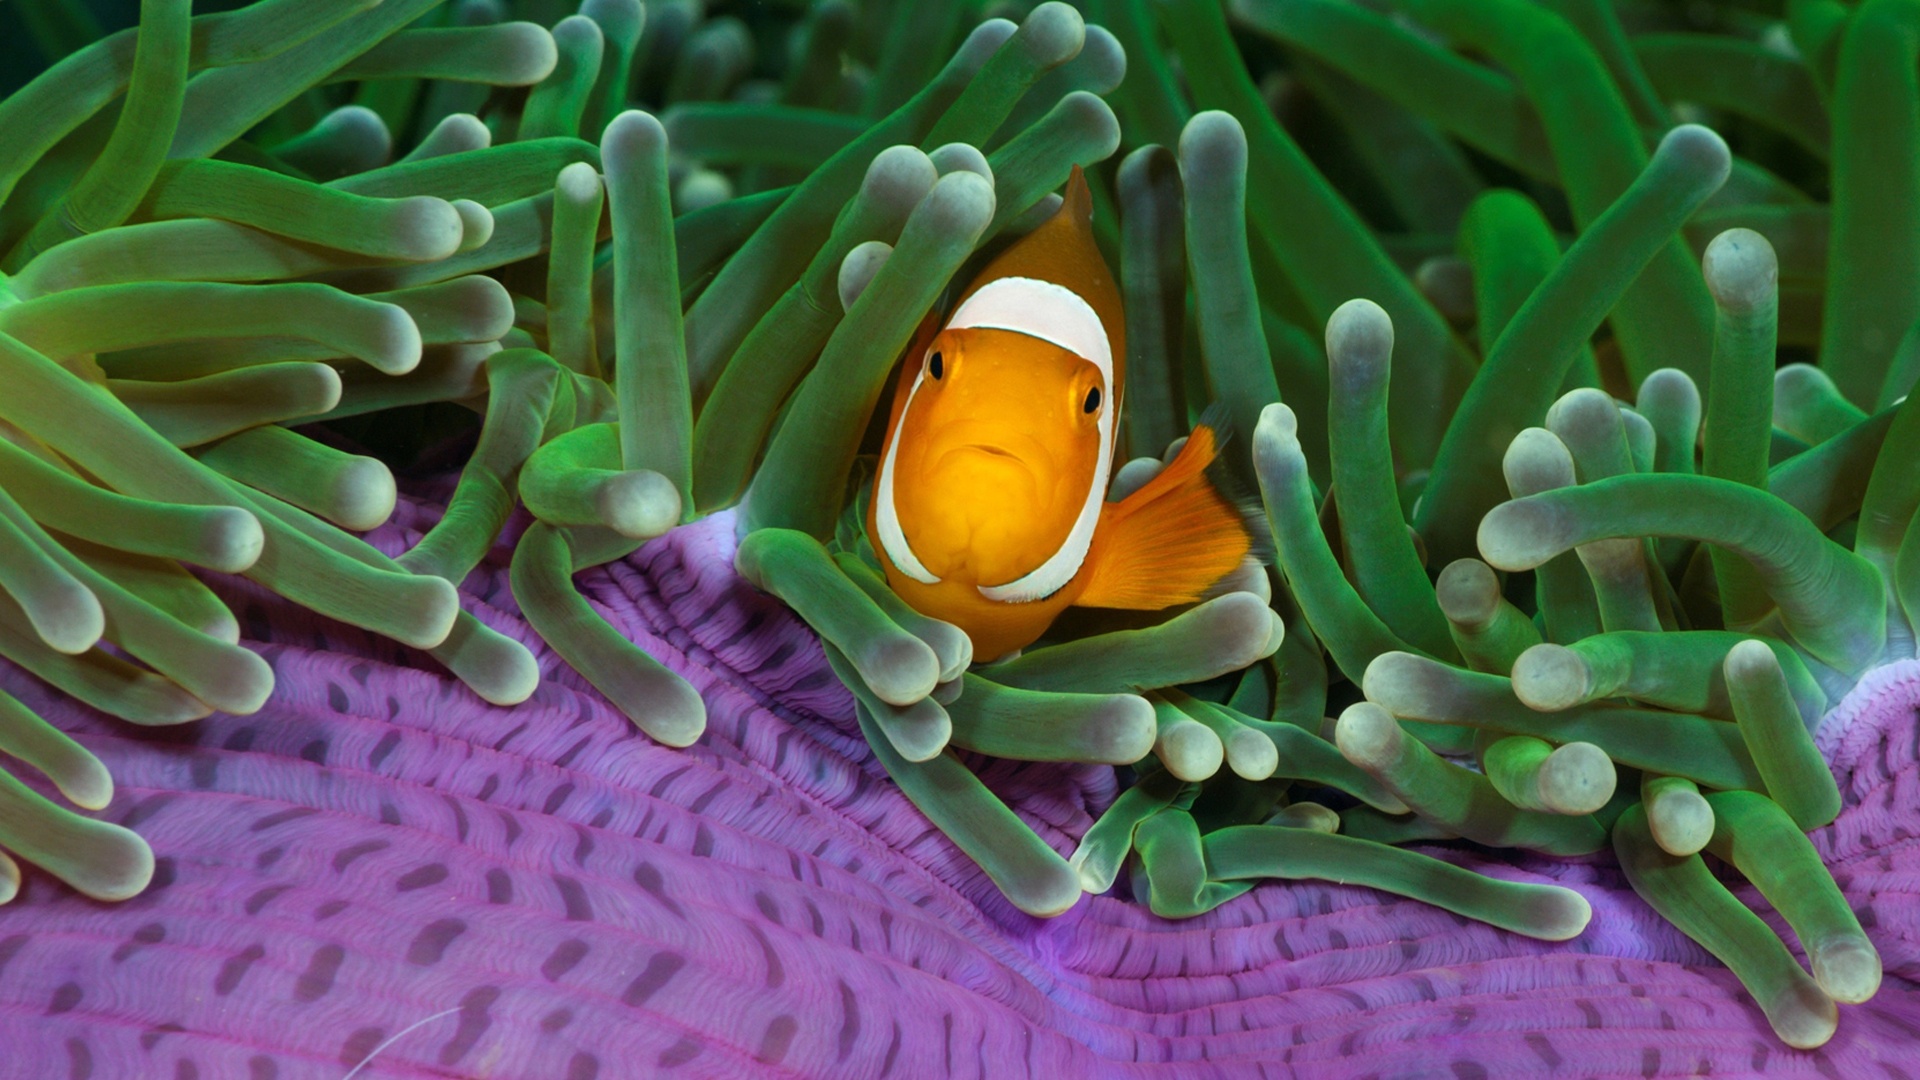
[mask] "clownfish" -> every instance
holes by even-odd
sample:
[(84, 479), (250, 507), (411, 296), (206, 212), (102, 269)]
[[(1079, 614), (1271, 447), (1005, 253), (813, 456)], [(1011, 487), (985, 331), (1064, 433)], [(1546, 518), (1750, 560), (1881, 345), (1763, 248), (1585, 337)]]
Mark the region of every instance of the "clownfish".
[(1194, 601), (1241, 564), (1253, 542), (1241, 510), (1212, 484), (1205, 472), (1218, 453), (1218, 432), (1203, 422), (1159, 475), (1119, 502), (1107, 502), (1126, 381), (1124, 321), (1120, 294), (1093, 238), (1091, 196), (1077, 166), (1058, 213), (994, 257), (959, 296), (943, 326), (932, 316), (909, 348), (898, 383), (867, 514), (867, 531), (892, 589), (912, 608), (965, 630), (980, 660), (1001, 658), (1034, 642), (1067, 606), (1154, 610)]

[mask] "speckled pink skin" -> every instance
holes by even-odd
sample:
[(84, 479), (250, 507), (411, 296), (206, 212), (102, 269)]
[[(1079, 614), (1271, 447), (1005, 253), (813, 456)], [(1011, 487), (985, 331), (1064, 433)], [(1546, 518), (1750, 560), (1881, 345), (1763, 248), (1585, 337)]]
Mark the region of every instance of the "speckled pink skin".
[[(654, 746), (542, 647), (515, 614), (498, 561), (466, 583), (469, 608), (539, 653), (547, 681), (518, 709), (488, 707), (417, 653), (315, 617), (242, 583), (222, 583), (249, 638), (278, 671), (278, 690), (261, 713), (150, 733), (99, 718), (0, 664), (0, 680), (104, 757), (121, 785), (108, 817), (139, 828), (160, 859), (152, 889), (124, 905), (95, 904), (37, 873), (0, 917), (0, 1077), (339, 1079), (392, 1038), (357, 1077), (960, 1076), (1440, 1077), (1737, 1075), (1920, 1076), (1920, 857), (1919, 664), (1887, 669), (1840, 709), (1824, 740), (1847, 797), (1847, 812), (1815, 837), (1885, 957), (1889, 977), (1874, 1003), (1844, 1008), (1837, 1038), (1813, 1054), (1783, 1049), (1732, 977), (1635, 899), (1611, 862), (1449, 856), (1506, 877), (1567, 883), (1593, 901), (1593, 927), (1573, 943), (1543, 945), (1368, 890), (1314, 882), (1267, 884), (1199, 919), (1168, 923), (1117, 897), (1090, 898), (1052, 922), (1022, 916), (898, 793), (866, 751), (814, 639), (787, 611), (733, 577), (726, 519), (689, 526), (578, 582), (620, 628), (695, 682), (710, 706), (709, 733), (688, 751)], [(1062, 852), (1115, 793), (1110, 769), (993, 763), (986, 775)], [(403, 548), (427, 516), (410, 503), (375, 541)]]

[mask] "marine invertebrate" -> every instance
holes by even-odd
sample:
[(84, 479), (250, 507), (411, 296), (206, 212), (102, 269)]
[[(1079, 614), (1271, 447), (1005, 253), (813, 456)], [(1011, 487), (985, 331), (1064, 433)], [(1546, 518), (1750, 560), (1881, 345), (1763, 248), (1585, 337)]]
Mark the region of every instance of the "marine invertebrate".
[[(443, 62), (434, 74), (513, 85), (540, 81), (553, 66), (552, 38), (536, 26), (457, 32), (424, 49), (408, 34), (370, 51), (432, 4), (270, 4), (194, 19), (182, 3), (145, 3), (139, 27), (79, 48), (5, 102), (0, 189), (6, 220), (0, 440), (7, 463), (0, 509), (7, 517), (6, 656), (66, 691), (137, 724), (165, 724), (259, 709), (273, 685), (270, 668), (237, 645), (238, 622), (181, 563), (249, 576), (327, 615), (432, 651), (493, 700), (518, 701), (533, 689), (531, 655), (459, 611), (453, 581), (411, 572), (341, 531), (375, 525), (391, 510), (394, 484), (384, 465), (272, 426), (281, 420), (350, 415), (396, 402), (473, 393), (482, 362), (511, 321), (511, 301), (495, 281), (475, 274), (513, 232), (474, 199), (423, 195), (422, 173), (448, 182), (447, 144), (385, 169), (366, 170), (365, 137), (378, 136), (372, 163), (385, 156), (385, 127), (367, 109), (340, 110), (256, 165), (207, 160), (309, 85), (361, 65), (360, 76), (414, 75), (430, 57)], [(9, 847), (97, 897), (137, 894), (151, 871), (151, 854), (130, 832), (77, 817), (8, 777)], [(82, 807), (103, 806), (113, 789), (100, 764), (8, 698), (10, 742)], [(353, 171), (352, 182), (323, 187), (309, 176)], [(8, 895), (18, 883), (17, 867), (0, 857)], [(350, 287), (297, 280), (329, 274)], [(125, 89), (118, 115), (105, 107)]]
[[(1654, 126), (1669, 126), (1604, 9), (1570, 5), (1564, 25), (1519, 4), (1510, 13), (1554, 48), (1534, 57), (1468, 4), (1407, 4), (1414, 17), (1497, 60), (1497, 72), (1346, 4), (1237, 5), (1247, 23), (1292, 36), (1291, 76), (1406, 101), (1395, 145), (1452, 182), (1452, 203), (1373, 177), (1424, 235), (1394, 241), (1405, 251), (1463, 250), (1406, 274), (1267, 109), (1213, 6), (1162, 5), (1163, 42), (1140, 4), (1104, 4), (1145, 83), (1121, 84), (1119, 42), (1059, 4), (974, 29), (937, 73), (922, 50), (890, 48), (858, 96), (860, 120), (815, 107), (847, 13), (830, 3), (808, 16), (780, 107), (725, 100), (747, 47), (740, 23), (711, 19), (672, 57), (685, 8), (645, 32), (634, 4), (593, 3), (553, 27), (400, 27), (433, 5), (386, 2), (297, 47), (254, 101), (228, 76), (134, 82), (123, 141), (104, 118), (69, 137), (26, 128), (55, 149), (5, 204), (25, 346), (96, 357), (107, 391), (26, 350), (13, 362), (40, 398), (8, 419), (75, 475), (4, 480), (7, 492), (112, 487), (171, 500), (146, 519), (261, 532), (257, 578), (314, 609), (428, 645), (487, 698), (534, 693), (533, 636), (662, 744), (694, 742), (708, 721), (697, 661), (636, 642), (569, 582), (671, 526), (747, 497), (724, 560), (790, 603), (828, 643), (822, 661), (854, 691), (852, 710), (879, 764), (1020, 909), (1052, 914), (1113, 883), (1131, 851), (1133, 889), (1155, 912), (1193, 916), (1246, 894), (1258, 878), (1326, 876), (1339, 865), (1493, 923), (1551, 939), (1580, 932), (1591, 899), (1538, 880), (1501, 884), (1377, 842), (1448, 836), (1557, 853), (1599, 848), (1608, 824), (1649, 898), (1695, 932), (1694, 900), (1735, 911), (1688, 861), (1704, 845), (1740, 866), (1744, 845), (1837, 812), (1796, 719), (1880, 658), (1870, 597), (1899, 582), (1899, 544), (1861, 524), (1865, 565), (1819, 539), (1853, 512), (1831, 470), (1895, 440), (1831, 381), (1793, 369), (1771, 409), (1750, 387), (1771, 362), (1765, 296), (1709, 267), (1714, 309), (1673, 238), (1724, 171), (1710, 138), (1684, 127), (1649, 162), (1615, 83)], [(1208, 396), (1223, 396), (1241, 439), (1233, 467), (1264, 487), (1287, 588), (1248, 571), (1221, 596), (1154, 627), (1067, 626), (1020, 659), (968, 673), (965, 639), (902, 604), (859, 561), (861, 506), (846, 495), (868, 417), (915, 322), (985, 238), (1030, 227), (1069, 168), (1105, 159), (1129, 130), (1137, 144), (1096, 222), (1117, 245), (1142, 378), (1120, 490), (1144, 482)], [(340, 384), (331, 416), (463, 398), (486, 415), (435, 527), (378, 552), (271, 500), (358, 527), (385, 516), (385, 467), (315, 451), (285, 428)], [(1711, 941), (1753, 985), (1784, 1037), (1812, 1044), (1833, 1030), (1822, 996), (1863, 997), (1879, 966), (1831, 889), (1782, 912), (1808, 945), (1818, 990), (1754, 922)], [(1702, 380), (1649, 368), (1671, 346), (1695, 368), (1713, 326), (1706, 471), (1748, 483), (1770, 419), (1800, 442), (1831, 435), (1764, 478), (1811, 520), (1779, 527), (1797, 549), (1773, 551), (1709, 522), (1711, 506), (1779, 508), (1752, 493), (1627, 472), (1689, 473)], [(1100, 763), (1079, 781), (1105, 802), (1113, 764), (1140, 761), (1138, 781), (1071, 846), (1026, 803), (946, 745), (1005, 758)], [(7, 588), (31, 596), (45, 648), (90, 644), (59, 552), (84, 562), (89, 550), (34, 528), (85, 536), (19, 496), (39, 560)], [(178, 655), (111, 612), (101, 620), (200, 703), (249, 707), (262, 670), (234, 653)], [(1464, 554), (1485, 512), (1498, 537), (1542, 557), (1534, 596), (1503, 597), (1489, 567), (1454, 562), (1433, 591), (1405, 523), (1442, 559)], [(114, 71), (178, 48), (185, 10), (66, 69), (77, 110), (113, 97)], [(480, 568), (505, 527), (521, 625), (451, 614), (449, 586)], [(1813, 229), (1786, 181), (1735, 160), (1733, 192), (1703, 214), (1715, 229), (1754, 214)], [(1438, 127), (1525, 176), (1566, 179), (1570, 215), (1491, 193)], [(1644, 505), (1624, 536), (1534, 530), (1654, 493), (1700, 499), (1691, 523)], [(169, 253), (183, 236), (208, 242), (173, 273), (245, 279), (161, 290), (149, 280), (154, 232)], [(376, 378), (331, 357), (405, 368), (404, 324), (450, 347), (440, 365)], [(1322, 733), (1329, 688), (1318, 645), (1372, 697)], [(532, 87), (431, 126), (475, 72)], [(169, 165), (130, 133), (172, 94), (183, 100)], [(448, 915), (411, 939), (407, 963), (431, 968), (473, 923)], [(473, 1051), (499, 998), (459, 1003), (446, 1065)], [(961, 35), (958, 4), (898, 13), (890, 34)], [(325, 79), (362, 80), (353, 106), (310, 125), (297, 119)], [(34, 726), (81, 796), (99, 800), (101, 771)], [(408, 161), (375, 169), (387, 122), (426, 133)], [(1897, 387), (1908, 360), (1869, 358), (1843, 384)], [(1768, 646), (1678, 633), (1675, 613), (1772, 639)], [(783, 1012), (759, 1034), (759, 1056), (785, 1059), (800, 1025)], [(633, 72), (651, 99), (695, 104), (655, 119), (622, 111)], [(173, 341), (112, 336), (189, 302)], [(1837, 69), (1851, 108), (1876, 60), (1859, 45)], [(235, 15), (209, 17), (188, 67), (233, 41)], [(379, 587), (416, 590), (426, 626), (396, 622)], [(669, 949), (629, 993), (646, 1000), (687, 958)], [(1567, 381), (1639, 393), (1631, 413), (1589, 388), (1547, 409)], [(553, 886), (567, 918), (598, 904), (572, 877)], [(1838, 604), (1795, 583), (1806, 565), (1847, 586)], [(1453, 725), (1465, 700), (1501, 738), (1465, 739)], [(117, 224), (121, 212), (190, 219), (175, 233)], [(1407, 101), (1409, 70), (1429, 71), (1448, 92)], [(1332, 479), (1336, 547), (1316, 517), (1315, 494)], [(1706, 533), (1709, 550), (1645, 541), (1648, 532)], [(173, 618), (221, 616), (192, 585)], [(1606, 799), (1614, 760), (1650, 774)], [(1192, 282), (1196, 363), (1184, 363), (1186, 275)], [(312, 957), (329, 986), (347, 950), (329, 943)], [(1538, 670), (1586, 672), (1586, 684), (1519, 676), (1523, 656)], [(1798, 875), (1818, 885), (1818, 844), (1794, 848)], [(186, 460), (163, 447), (225, 435), (229, 441)], [(1573, 104), (1598, 100), (1605, 123), (1581, 133)], [(214, 320), (247, 331), (232, 347), (206, 344)], [(1782, 808), (1699, 789), (1765, 788)], [(1168, 89), (1167, 46), (1179, 50), (1188, 87)], [(1447, 320), (1479, 324), (1480, 363)], [(1329, 364), (1303, 329), (1329, 321)], [(316, 583), (343, 575), (367, 588), (334, 596)], [(1549, 221), (1580, 232), (1562, 259)], [(1613, 333), (1595, 357), (1586, 342), (1609, 315)], [(1435, 755), (1479, 756), (1484, 779)], [(405, 890), (439, 884), (429, 861)], [(172, 465), (134, 476), (134, 457)]]
[[(1881, 983), (1880, 959), (1808, 847), (1783, 844), (1779, 879), (1738, 848), (1827, 825), (1842, 801), (1810, 735), (1824, 709), (1873, 666), (1910, 655), (1898, 567), (1888, 557), (1913, 510), (1898, 494), (1915, 483), (1911, 452), (1891, 441), (1855, 406), (1788, 367), (1775, 405), (1776, 253), (1760, 233), (1738, 228), (1714, 237), (1703, 258), (1717, 322), (1707, 378), (1636, 366), (1635, 352), (1655, 349), (1632, 293), (1671, 253), (1673, 232), (1721, 186), (1733, 164), (1717, 137), (1681, 126), (1668, 134), (1643, 171), (1604, 212), (1569, 185), (1580, 234), (1565, 255), (1534, 270), (1530, 296), (1517, 305), (1506, 253), (1479, 230), (1532, 230), (1523, 206), (1485, 201), (1465, 214), (1462, 244), (1472, 263), (1486, 356), (1441, 439), (1409, 522), (1438, 556), (1463, 555), (1469, 525), (1480, 557), (1498, 571), (1535, 571), (1532, 589), (1508, 587), (1536, 616), (1509, 607), (1486, 564), (1453, 562), (1435, 590), (1382, 554), (1410, 555), (1390, 466), (1363, 441), (1382, 411), (1394, 326), (1376, 306), (1343, 308), (1329, 324), (1330, 435), (1345, 573), (1318, 533), (1295, 415), (1270, 405), (1254, 447), (1287, 579), (1334, 662), (1368, 697), (1342, 714), (1335, 735), (1344, 754), (1401, 797), (1416, 816), (1401, 822), (1361, 808), (1349, 824), (1380, 837), (1441, 834), (1565, 853), (1598, 849), (1609, 831), (1632, 883), (1653, 905), (1740, 973), (1784, 1041), (1818, 1046), (1835, 1031), (1835, 1003), (1865, 1000)], [(1596, 141), (1554, 102), (1566, 81), (1537, 67), (1549, 56), (1606, 81), (1601, 59), (1573, 25), (1516, 4), (1501, 24), (1491, 7), (1435, 3), (1408, 6), (1448, 36), (1486, 50), (1528, 85), (1561, 176), (1595, 177), (1575, 163)], [(1341, 51), (1357, 33), (1390, 40), (1400, 32), (1326, 5), (1244, 5), (1242, 12), (1390, 94), (1407, 92), (1400, 75)], [(1794, 505), (1795, 484), (1770, 476), (1767, 434), (1783, 418), (1811, 433), (1853, 438), (1779, 463), (1788, 473), (1849, 452), (1882, 502), (1854, 493), (1826, 506)], [(1770, 931), (1705, 870), (1696, 853), (1706, 847), (1762, 882), (1801, 940), (1814, 974), (1801, 969)], [(1587, 381), (1576, 360), (1606, 316), (1637, 410), (1596, 389), (1562, 390)], [(1823, 362), (1874, 365), (1862, 381), (1880, 385), (1894, 366), (1891, 342), (1868, 362), (1828, 344)], [(1623, 132), (1631, 127), (1625, 103), (1596, 91), (1580, 99)], [(1704, 356), (1684, 341), (1702, 319), (1678, 312), (1659, 321), (1678, 337), (1669, 356)], [(1873, 519), (1851, 546), (1824, 536), (1857, 510)], [(1635, 771), (1611, 807), (1603, 795), (1613, 779), (1594, 750)], [(1479, 756), (1485, 777), (1451, 767), (1435, 751)], [(1433, 121), (1466, 132), (1471, 118), (1427, 106)], [(1398, 45), (1442, 66), (1453, 59), (1404, 37)], [(1575, 748), (1600, 770), (1546, 765)], [(1454, 627), (1452, 643), (1431, 633), (1436, 605)], [(1728, 790), (1703, 798), (1696, 784)]]
[[(1576, 944), (1540, 942), (1369, 888), (1311, 880), (1263, 884), (1193, 919), (1164, 921), (1122, 893), (1090, 897), (1055, 920), (1022, 915), (974, 863), (927, 824), (875, 761), (815, 635), (788, 608), (736, 576), (731, 514), (692, 524), (576, 581), (614, 628), (689, 680), (710, 704), (708, 736), (682, 750), (643, 737), (515, 614), (506, 544), (493, 548), (462, 589), (469, 608), (501, 633), (531, 642), (544, 677), (532, 699), (509, 709), (472, 698), (439, 666), (234, 578), (215, 582), (281, 680), (262, 712), (160, 730), (133, 728), (28, 681), (20, 696), (102, 758), (121, 782), (112, 817), (140, 830), (161, 857), (153, 886), (127, 904), (88, 904), (45, 875), (31, 875), (0, 921), (0, 1031), (18, 1068), (32, 1075), (254, 1074), (296, 1078), (494, 1074), (520, 1076), (871, 1074), (912, 1069), (987, 1076), (1255, 1076), (1282, 1063), (1304, 1075), (1342, 1077), (1439, 1068), (1514, 1074), (1762, 1073), (1819, 1067), (1846, 1076), (1904, 1062), (1920, 1007), (1895, 979), (1870, 1003), (1849, 1009), (1839, 1039), (1810, 1054), (1779, 1046), (1733, 976), (1638, 901), (1610, 857), (1574, 860), (1483, 850), (1448, 857), (1503, 884), (1567, 886), (1591, 901), (1597, 916)], [(1830, 747), (1849, 807), (1814, 838), (1897, 974), (1916, 956), (1912, 845), (1898, 839), (1915, 806), (1916, 678), (1910, 664), (1849, 705), (1846, 746)], [(999, 762), (981, 777), (1047, 843), (1065, 849), (1115, 796), (1111, 767)], [(382, 551), (404, 552), (436, 518), (438, 506), (403, 496), (393, 521), (368, 536)]]
[[(483, 4), (446, 16), (426, 3), (336, 6), (294, 31), (284, 4), (192, 22), (182, 6), (154, 4), (137, 28), (78, 51), (6, 103), (20, 130), (8, 149), (10, 403), (3, 415), (31, 475), (7, 488), (43, 496), (17, 519), (23, 568), (7, 582), (39, 644), (20, 645), (30, 669), (131, 718), (153, 722), (256, 709), (272, 686), (269, 669), (245, 651), (201, 639), (193, 618), (231, 640), (234, 620), (175, 562), (144, 563), (151, 603), (101, 616), (93, 596), (111, 585), (58, 564), (74, 546), (40, 528), (76, 520), (54, 503), (76, 500), (102, 506), (84, 537), (228, 572), (245, 572), (330, 616), (432, 651), (489, 700), (511, 704), (534, 689), (528, 652), (457, 609), (453, 592), (507, 521), (523, 469), (534, 522), (516, 545), (515, 584), (534, 628), (653, 737), (682, 746), (702, 732), (705, 706), (683, 681), (613, 632), (565, 583), (570, 574), (625, 553), (696, 510), (695, 478), (730, 499), (729, 477), (760, 445), (754, 430), (723, 429), (724, 453), (694, 430), (693, 413), (733, 418), (729, 370), (754, 372), (748, 407), (769, 411), (813, 367), (760, 472), (750, 522), (830, 534), (864, 402), (841, 384), (877, 384), (911, 324), (981, 236), (1004, 228), (1075, 166), (1112, 150), (1113, 117), (1091, 93), (1118, 80), (1119, 49), (1063, 5), (1045, 5), (1019, 26), (993, 19), (972, 32), (946, 68), (780, 198), (738, 199), (674, 223), (664, 128), (597, 75), (627, 71), (642, 23), (634, 3), (590, 4), (552, 29), (491, 21)], [(402, 405), (467, 399), (484, 411), (477, 442), (438, 525), (392, 559), (333, 527), (375, 525), (390, 507), (392, 480), (378, 461), (339, 454), (289, 431), (281, 421), (332, 421)], [(838, 646), (882, 700), (939, 713), (917, 671), (890, 672), (871, 635), (927, 652), (815, 545), (755, 562), (769, 577), (815, 569), (855, 614)], [(60, 859), (27, 831), (9, 840), (104, 897), (137, 893), (151, 858), (135, 837), (107, 827), (87, 859)], [(1078, 698), (981, 691), (962, 713), (961, 742), (1006, 749), (1010, 719), (1046, 709), (1098, 731), (1116, 718)], [(37, 755), (89, 806), (111, 793), (96, 763), (66, 743)], [(334, 80), (359, 81), (358, 99), (296, 134), (287, 101)], [(457, 82), (532, 87), (519, 107), (442, 117)], [(796, 302), (814, 307), (825, 276), (849, 319), (814, 317), (812, 335), (785, 333)], [(1205, 676), (1252, 657), (1272, 634), (1263, 615), (1250, 644), (1167, 676)], [(977, 153), (1046, 72), (1062, 68), (990, 157)], [(1077, 893), (1057, 856), (1037, 906), (1059, 911)], [(405, 159), (386, 166), (389, 121), (428, 133)], [(1108, 741), (1135, 748), (1152, 727), (1138, 700)], [(681, 276), (700, 277), (699, 248), (718, 269), (681, 318)], [(84, 823), (21, 789), (22, 806), (71, 833)], [(124, 523), (171, 517), (170, 540), (157, 544)], [(164, 718), (112, 678), (174, 699)], [(545, 270), (542, 301), (503, 288)], [(103, 633), (154, 673), (92, 647)], [(99, 112), (127, 86), (121, 118)], [(669, 98), (699, 98), (693, 74)], [(728, 239), (751, 234), (741, 254), (726, 259)], [(575, 136), (604, 121), (598, 147)], [(956, 687), (963, 656), (941, 662)], [(88, 654), (77, 670), (57, 651)], [(1176, 631), (1206, 634), (1205, 617)]]

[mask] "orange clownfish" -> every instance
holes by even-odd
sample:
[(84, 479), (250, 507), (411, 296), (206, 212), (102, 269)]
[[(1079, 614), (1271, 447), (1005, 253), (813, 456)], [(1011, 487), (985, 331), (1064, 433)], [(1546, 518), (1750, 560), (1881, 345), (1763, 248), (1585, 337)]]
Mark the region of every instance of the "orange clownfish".
[(1091, 232), (1091, 196), (1077, 167), (1059, 212), (992, 260), (960, 295), (951, 315), (930, 339), (917, 337), (899, 381), (865, 524), (891, 586), (913, 609), (961, 627), (973, 640), (975, 658), (993, 660), (1033, 643), (1068, 606), (1154, 610), (1194, 600), (1241, 564), (1252, 542), (1241, 512), (1204, 475), (1219, 449), (1215, 431), (1199, 426), (1173, 461), (1147, 484), (1119, 502), (1106, 501), (1124, 392), (1125, 342), (1121, 298)]

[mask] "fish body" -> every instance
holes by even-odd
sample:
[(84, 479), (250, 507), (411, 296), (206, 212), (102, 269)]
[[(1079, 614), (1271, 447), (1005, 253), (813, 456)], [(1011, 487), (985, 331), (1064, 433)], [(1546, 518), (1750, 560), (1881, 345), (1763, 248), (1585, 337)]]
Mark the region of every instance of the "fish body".
[(1241, 513), (1204, 475), (1217, 452), (1216, 432), (1202, 425), (1160, 475), (1121, 502), (1107, 502), (1125, 386), (1124, 320), (1119, 292), (1092, 236), (1090, 194), (1077, 167), (1059, 212), (992, 260), (964, 290), (943, 325), (932, 322), (911, 348), (898, 384), (868, 513), (867, 530), (893, 590), (918, 612), (959, 625), (973, 640), (976, 658), (995, 659), (1031, 644), (1070, 605), (1154, 610), (1194, 600), (1241, 563), (1252, 543)]

